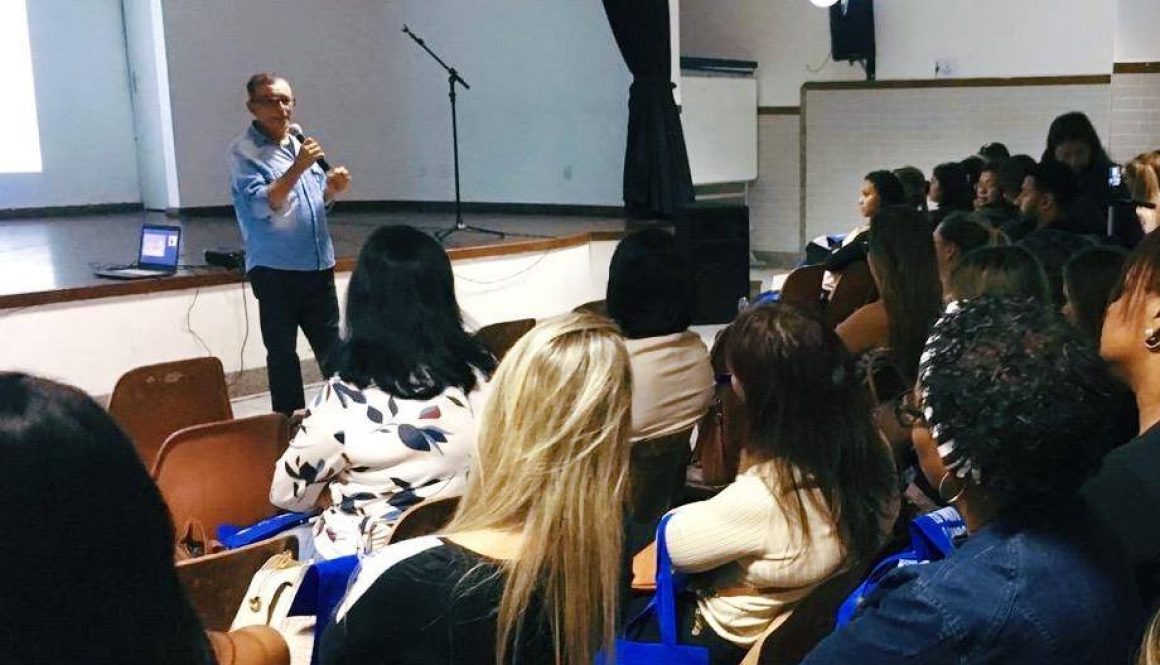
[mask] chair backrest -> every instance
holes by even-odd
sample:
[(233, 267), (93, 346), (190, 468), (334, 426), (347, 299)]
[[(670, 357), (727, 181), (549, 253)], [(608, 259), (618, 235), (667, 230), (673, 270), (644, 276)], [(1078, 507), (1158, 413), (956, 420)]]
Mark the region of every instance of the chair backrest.
[(297, 556), (297, 541), (294, 536), (284, 535), (236, 549), (178, 562), (176, 566), (177, 575), (199, 618), (206, 630), (223, 631), (229, 630), (253, 576), (271, 556), (287, 551)]
[(814, 312), (819, 311), (821, 307), (822, 285), (825, 269), (821, 264), (796, 268), (787, 276), (780, 291), (779, 302), (791, 305)]
[(868, 571), (868, 565), (860, 565), (851, 568), (821, 584), (800, 601), (789, 617), (772, 633), (765, 638), (758, 661), (759, 665), (789, 665), (798, 663), (823, 639), (834, 629), (837, 611), (841, 604), (857, 586)]
[(268, 498), (276, 463), (289, 442), (289, 424), (287, 418), (279, 413), (194, 426), (177, 431), (163, 444), (152, 473), (179, 530), (190, 518), (199, 520), (211, 533), (222, 523), (249, 525), (277, 513)]
[(849, 264), (842, 270), (840, 279), (825, 310), (825, 317), (829, 327), (835, 327), (859, 308), (878, 299), (879, 295), (867, 262), (862, 260)]
[(529, 318), (491, 324), (480, 328), (476, 333), (476, 337), (490, 350), (497, 360), (501, 360), (506, 353), (518, 340), (535, 326), (536, 320)]
[(630, 514), (633, 521), (640, 524), (649, 524), (656, 521), (671, 508), (684, 487), (686, 471), (691, 455), (690, 440), (692, 428), (669, 435), (632, 443), (630, 459)]
[(596, 301), (591, 301), (578, 306), (571, 311), (576, 313), (592, 313), (607, 317), (608, 315), (606, 300), (598, 300)]
[(177, 430), (194, 425), (231, 419), (232, 413), (222, 363), (217, 357), (204, 357), (163, 363), (132, 369), (117, 380), (108, 407), (110, 414), (132, 439), (143, 462), (147, 468), (152, 466), (164, 441)]
[(459, 495), (425, 500), (408, 508), (398, 519), (390, 536), (388, 543), (392, 543), (436, 533), (448, 524), (456, 511), (460, 500)]

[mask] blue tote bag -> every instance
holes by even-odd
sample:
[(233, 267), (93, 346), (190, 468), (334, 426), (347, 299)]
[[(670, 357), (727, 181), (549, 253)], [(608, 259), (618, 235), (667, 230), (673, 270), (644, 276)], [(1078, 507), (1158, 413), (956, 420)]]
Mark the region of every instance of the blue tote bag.
[(643, 612), (629, 622), (626, 632), (639, 622), (648, 618), (654, 611), (657, 615), (661, 638), (659, 643), (638, 642), (622, 638), (616, 641), (615, 661), (607, 661), (604, 653), (597, 654), (596, 665), (709, 665), (709, 650), (705, 647), (678, 644), (676, 597), (680, 584), (674, 577), (665, 539), (665, 529), (671, 514), (662, 517), (657, 529), (656, 542), (657, 559), (656, 592)]

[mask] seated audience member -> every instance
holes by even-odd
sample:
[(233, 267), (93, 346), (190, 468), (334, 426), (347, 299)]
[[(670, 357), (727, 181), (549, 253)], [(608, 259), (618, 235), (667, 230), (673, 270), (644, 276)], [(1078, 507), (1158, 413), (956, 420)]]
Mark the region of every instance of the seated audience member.
[(620, 326), (625, 338), (633, 374), (633, 441), (663, 436), (692, 427), (706, 411), (713, 397), (714, 378), (708, 351), (699, 335), (687, 330), (692, 321), (692, 287), (688, 267), (677, 253), (673, 236), (662, 229), (652, 228), (631, 233), (620, 242), (611, 260), (606, 298), (609, 316)]
[(1136, 157), (1124, 166), (1123, 178), (1128, 190), (1128, 194), (1134, 202), (1143, 203), (1149, 203), (1157, 207), (1136, 206), (1136, 214), (1140, 224), (1142, 232), (1146, 234), (1154, 230), (1160, 221), (1160, 173), (1156, 172), (1157, 153), (1146, 153)]
[[(1090, 119), (1083, 112), (1069, 112), (1055, 118), (1049, 128), (1045, 149), (1040, 161), (1040, 167), (1049, 164), (1062, 164), (1072, 174), (1079, 197), (1086, 198), (1092, 207), (1106, 214), (1109, 203), (1109, 168), (1112, 164)], [(1087, 232), (1099, 232), (1098, 228)]]
[(1011, 299), (1031, 299), (1044, 306), (1050, 306), (1052, 301), (1046, 276), (1038, 260), (1024, 248), (1017, 246), (994, 246), (975, 249), (963, 256), (950, 276), (948, 293), (945, 294), (948, 301), (977, 298), (983, 296)]
[(673, 512), (665, 533), (675, 569), (695, 574), (692, 585), (696, 593), (678, 613), (687, 617), (695, 614), (707, 624), (700, 632), (685, 620), (683, 642), (708, 644), (712, 663), (737, 664), (750, 646), (789, 617), (797, 603), (821, 583), (858, 562), (868, 562), (883, 545), (897, 512), (897, 483), (891, 456), (871, 423), (868, 404), (850, 355), (821, 320), (789, 305), (775, 305), (744, 311), (734, 324), (726, 356), (735, 391), (744, 404), (748, 431), (742, 471), (731, 485), (710, 500), (684, 505)]
[(427, 536), (394, 544), (365, 558), (321, 644), (322, 664), (447, 663), (490, 665), (497, 663), (592, 663), (596, 650), (611, 647), (617, 618), (622, 549), (621, 529), (628, 476), (631, 384), (628, 354), (613, 322), (593, 314), (572, 314), (542, 322), (514, 345), (498, 368), (481, 418), (478, 454), (459, 510), (442, 536)]
[(1063, 269), (1063, 291), (1065, 302), (1062, 312), (1067, 319), (1088, 337), (1092, 343), (1098, 345), (1105, 316), (1112, 292), (1119, 284), (1120, 277), (1127, 255), (1123, 249), (1115, 246), (1098, 245), (1082, 249), (1069, 259)]
[(976, 212), (981, 217), (990, 225), (996, 228), (1000, 228), (1010, 222), (1017, 220), (1021, 214), (1018, 207), (1007, 202), (999, 185), (998, 175), (999, 167), (999, 162), (990, 162), (984, 166), (975, 190), (976, 194), (974, 203)]
[[(851, 263), (865, 258), (865, 234), (871, 218), (883, 207), (905, 203), (905, 191), (901, 182), (894, 174), (886, 170), (877, 170), (866, 175), (859, 191), (858, 206), (859, 214), (865, 221), (840, 238), (824, 236), (811, 242), (806, 251), (808, 264), (825, 263), (828, 271), (836, 273)], [(837, 283), (837, 276), (827, 275), (822, 288), (829, 293)]]
[(1042, 267), (1047, 280), (1052, 303), (1059, 309), (1064, 305), (1063, 279), (1063, 270), (1068, 260), (1078, 252), (1095, 244), (1089, 237), (1051, 228), (1046, 228), (1033, 232), (1017, 243), (1036, 257)]
[(803, 664), (988, 663), (1059, 663), (1100, 665), (1126, 662), (1137, 643), (1142, 618), (1140, 604), (1122, 548), (1086, 509), (1075, 492), (1097, 467), (1109, 441), (1103, 415), (1113, 399), (1114, 382), (1097, 354), (1057, 312), (1034, 302), (982, 298), (951, 305), (932, 333), (914, 395), (915, 446), (924, 475), (941, 496), (963, 515), (970, 535), (949, 558), (921, 565), (904, 566), (887, 573), (860, 607), (851, 622), (828, 637), (804, 660)]
[(904, 203), (924, 213), (928, 212), (928, 203), (927, 203), (929, 184), (921, 170), (913, 166), (905, 166), (894, 170), (893, 174), (898, 178), (904, 189)]
[(1009, 151), (1005, 144), (998, 142), (991, 142), (981, 146), (976, 155), (982, 159), (985, 164), (992, 163), (998, 163), (1011, 157)]
[(1005, 243), (1006, 240), (1002, 233), (989, 226), (975, 215), (955, 215), (938, 225), (933, 234), (933, 239), (938, 265), (939, 275), (945, 301), (949, 292), (949, 279), (955, 268), (964, 255), (977, 248)]
[(1101, 217), (1089, 201), (1081, 201), (1075, 179), (1065, 166), (1057, 162), (1040, 164), (1034, 174), (1025, 177), (1020, 203), (1021, 219), (1010, 222), (1002, 229), (1014, 241), (1019, 241), (1034, 231), (1050, 228), (1082, 235), (1104, 235), (1106, 228), (1106, 208)]
[[(0, 373), (0, 451), (7, 477), (0, 487), (0, 503), (12, 518), (20, 517), (19, 528), (9, 529), (0, 550), (5, 572), (0, 580), (0, 662), (16, 664), (114, 663), (130, 665), (229, 665), (228, 653), (216, 655), (177, 577), (174, 565), (174, 528), (163, 498), (141, 463), (132, 443), (100, 406), (77, 389), (19, 373)], [(279, 657), (261, 663), (289, 663), (287, 645), (269, 628), (243, 631), (273, 639)], [(214, 640), (232, 641), (223, 635)]]
[(310, 407), (300, 429), (277, 464), (270, 494), (271, 503), (288, 510), (310, 510), (326, 496), (325, 508), (313, 527), (315, 553), (325, 560), (354, 554), (387, 538), (395, 520), (407, 508), (422, 499), (461, 494), (475, 446), (476, 418), (482, 387), (495, 362), (488, 350), (463, 329), (449, 259), (439, 244), (430, 236), (409, 226), (383, 226), (373, 232), (361, 251), (346, 294), (346, 334), (332, 360), (337, 374), (328, 380)]
[(936, 226), (953, 213), (958, 212), (968, 213), (973, 211), (974, 189), (966, 169), (960, 163), (948, 162), (936, 166), (931, 177), (929, 199), (938, 206), (931, 214), (931, 225)]
[(969, 187), (973, 198), (973, 194), (976, 188), (986, 160), (978, 155), (971, 155), (959, 162), (966, 173)]
[(1160, 364), (1160, 251), (1160, 235), (1154, 233), (1147, 236), (1129, 258), (1125, 267), (1123, 283), (1107, 310), (1100, 338), (1100, 353), (1111, 365), (1115, 375), (1135, 393), (1139, 416), (1138, 437), (1108, 454), (1098, 475), (1087, 483), (1083, 493), (1090, 506), (1117, 534), (1127, 547), (1131, 564), (1136, 565), (1146, 605), (1154, 607), (1160, 596), (1160, 453)]
[(1027, 155), (1019, 154), (1000, 162), (997, 173), (997, 181), (1004, 200), (1007, 204), (1018, 208), (1026, 176), (1034, 173), (1037, 165), (1034, 159)]
[(920, 212), (897, 206), (882, 211), (872, 219), (869, 234), (869, 266), (880, 296), (879, 300), (862, 307), (837, 326), (836, 332), (851, 353), (857, 355), (878, 348), (886, 348), (898, 367), (910, 378), (914, 376), (922, 346), (941, 308), (941, 287), (932, 235)]

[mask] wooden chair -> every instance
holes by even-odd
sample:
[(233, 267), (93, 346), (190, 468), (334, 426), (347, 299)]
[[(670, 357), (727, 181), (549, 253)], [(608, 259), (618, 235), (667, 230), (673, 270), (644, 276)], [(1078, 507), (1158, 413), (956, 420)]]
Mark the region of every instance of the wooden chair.
[(460, 499), (459, 495), (423, 501), (408, 508), (397, 520), (390, 536), (388, 543), (392, 543), (436, 533), (445, 527), (450, 521), (458, 507)]
[(297, 541), (294, 536), (284, 535), (236, 549), (178, 562), (176, 566), (177, 576), (203, 625), (208, 630), (228, 632), (253, 576), (270, 557), (288, 550), (297, 557)]
[(780, 291), (779, 302), (792, 305), (813, 312), (818, 312), (821, 308), (822, 285), (825, 269), (821, 264), (796, 268), (788, 275)]
[(529, 318), (491, 324), (478, 329), (475, 336), (490, 350), (497, 360), (502, 360), (508, 351), (518, 340), (535, 326), (535, 319)]
[(630, 518), (641, 525), (654, 523), (672, 507), (682, 491), (691, 454), (690, 441), (692, 427), (670, 435), (640, 441), (633, 443), (630, 456)]
[(108, 407), (110, 414), (134, 442), (139, 455), (147, 468), (152, 466), (164, 441), (177, 430), (194, 425), (231, 419), (233, 416), (221, 361), (215, 357), (202, 357), (147, 366), (131, 370), (120, 377), (115, 386)]
[(591, 301), (576, 307), (572, 311), (576, 313), (584, 313), (584, 312), (596, 314), (607, 317), (608, 316), (606, 300), (599, 300), (597, 301)]
[(163, 445), (152, 472), (179, 531), (189, 519), (198, 519), (211, 534), (222, 523), (249, 525), (277, 513), (268, 498), (276, 463), (287, 446), (289, 438), (289, 421), (282, 414), (268, 414), (248, 418), (212, 423), (185, 428), (173, 434)]
[(789, 618), (762, 641), (757, 662), (761, 665), (792, 665), (798, 663), (823, 639), (834, 630), (837, 611), (841, 604), (858, 585), (869, 570), (869, 566), (856, 566), (824, 582), (800, 601)]
[(859, 308), (878, 299), (878, 292), (867, 262), (863, 260), (852, 263), (842, 270), (840, 279), (825, 309), (825, 318), (829, 326), (833, 328), (843, 321)]

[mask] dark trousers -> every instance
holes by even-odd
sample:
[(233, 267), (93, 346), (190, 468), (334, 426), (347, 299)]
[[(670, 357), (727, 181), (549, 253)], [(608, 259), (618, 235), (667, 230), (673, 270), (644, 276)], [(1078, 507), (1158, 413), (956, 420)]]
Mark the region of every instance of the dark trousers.
[(325, 378), (330, 374), (326, 359), (338, 341), (339, 311), (332, 270), (316, 271), (287, 271), (258, 266), (249, 271), (248, 275), (254, 294), (258, 301), (262, 339), (267, 351), (267, 371), (273, 410), (288, 415), (305, 405), (300, 363), (296, 350), (298, 328), (302, 328)]

